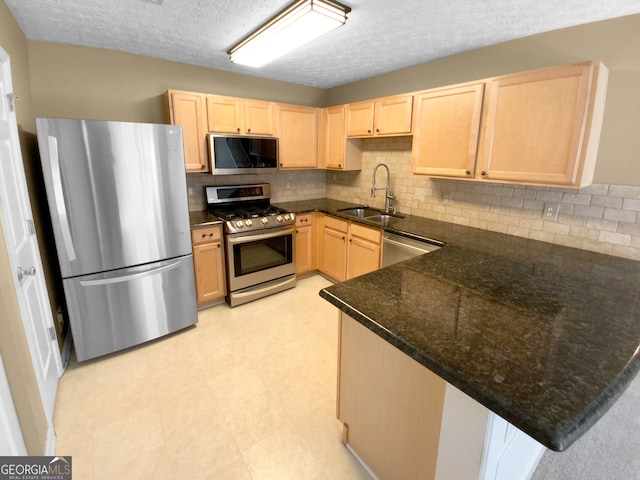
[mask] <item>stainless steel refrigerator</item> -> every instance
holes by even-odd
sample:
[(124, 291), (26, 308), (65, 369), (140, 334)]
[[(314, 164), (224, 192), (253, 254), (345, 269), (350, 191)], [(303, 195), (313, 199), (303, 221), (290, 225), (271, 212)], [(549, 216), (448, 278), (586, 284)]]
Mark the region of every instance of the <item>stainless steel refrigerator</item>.
[(180, 126), (98, 121), (37, 118), (36, 127), (44, 179), (69, 318), (77, 359), (82, 361), (133, 346), (181, 329), (197, 322), (194, 276), (181, 130)]

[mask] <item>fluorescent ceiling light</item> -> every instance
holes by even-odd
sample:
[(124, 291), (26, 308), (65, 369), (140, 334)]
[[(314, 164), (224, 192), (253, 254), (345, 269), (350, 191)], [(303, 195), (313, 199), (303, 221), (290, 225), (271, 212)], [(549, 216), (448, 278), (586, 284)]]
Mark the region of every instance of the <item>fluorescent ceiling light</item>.
[(259, 67), (292, 50), (344, 24), (351, 9), (331, 0), (298, 0), (285, 9), (236, 45), (227, 51), (232, 62), (253, 67)]

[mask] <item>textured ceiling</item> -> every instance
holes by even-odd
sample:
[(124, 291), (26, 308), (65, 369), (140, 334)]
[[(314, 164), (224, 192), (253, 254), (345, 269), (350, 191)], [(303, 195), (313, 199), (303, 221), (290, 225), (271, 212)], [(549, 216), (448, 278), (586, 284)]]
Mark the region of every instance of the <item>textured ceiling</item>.
[(469, 50), (516, 38), (561, 28), (640, 12), (640, 0), (343, 0), (352, 10), (344, 26), (258, 69), (234, 65), (227, 59), (226, 50), (288, 4), (290, 0), (5, 0), (28, 39), (104, 48), (323, 88), (328, 88)]

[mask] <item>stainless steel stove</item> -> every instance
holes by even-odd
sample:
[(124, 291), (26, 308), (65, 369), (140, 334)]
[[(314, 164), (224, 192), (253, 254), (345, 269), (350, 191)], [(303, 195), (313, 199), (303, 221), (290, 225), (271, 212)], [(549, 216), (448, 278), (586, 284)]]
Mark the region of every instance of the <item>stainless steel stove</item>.
[(228, 291), (226, 301), (233, 307), (275, 293), (294, 287), (296, 283), (295, 270), (294, 236), (295, 232), (295, 215), (270, 204), (271, 193), (269, 183), (245, 185), (205, 187), (208, 212), (224, 221), (224, 226), (226, 253), (226, 268)]

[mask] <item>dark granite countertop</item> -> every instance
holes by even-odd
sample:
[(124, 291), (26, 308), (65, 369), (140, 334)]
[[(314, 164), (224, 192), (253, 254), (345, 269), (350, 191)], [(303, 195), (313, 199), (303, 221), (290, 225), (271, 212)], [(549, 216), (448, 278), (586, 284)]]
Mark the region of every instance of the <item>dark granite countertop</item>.
[(193, 211), (189, 212), (190, 224), (191, 228), (195, 228), (207, 226), (224, 223), (219, 218), (214, 216), (210, 214), (206, 211)]
[[(597, 421), (618, 398), (640, 369), (640, 262), (412, 216), (401, 219), (393, 219), (384, 230), (413, 233), (445, 242), (445, 248), (323, 289), (321, 296), (417, 361), (550, 449), (563, 451)], [(278, 205), (295, 212), (320, 211), (342, 216), (337, 210), (354, 205), (343, 202), (320, 199)]]

